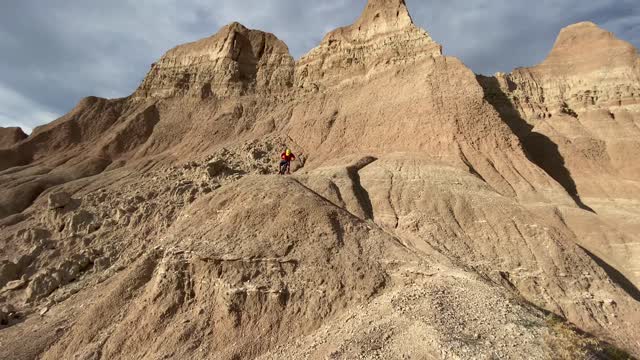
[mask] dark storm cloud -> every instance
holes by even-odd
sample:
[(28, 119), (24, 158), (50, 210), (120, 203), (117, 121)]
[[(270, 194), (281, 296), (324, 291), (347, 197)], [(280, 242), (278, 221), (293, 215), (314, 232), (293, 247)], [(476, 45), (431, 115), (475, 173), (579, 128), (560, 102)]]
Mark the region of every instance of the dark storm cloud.
[[(121, 97), (131, 93), (144, 76), (150, 64), (173, 46), (211, 35), (230, 21), (238, 21), (249, 27), (272, 32), (285, 41), (296, 58), (315, 46), (329, 30), (354, 22), (367, 0), (329, 0), (323, 1), (265, 0), (114, 0), (107, 2), (76, 0), (57, 1), (7, 0), (0, 3), (0, 126), (18, 125), (28, 128), (47, 122), (71, 109), (76, 102), (84, 96)], [(543, 59), (551, 48), (558, 32), (564, 26), (580, 21), (591, 20), (638, 46), (640, 42), (640, 15), (636, 0), (541, 0), (534, 2), (523, 0), (459, 0), (437, 1), (406, 0), (416, 23), (430, 32), (433, 38), (444, 45), (446, 55), (459, 57), (476, 72), (484, 74), (510, 70), (515, 67), (534, 65)]]

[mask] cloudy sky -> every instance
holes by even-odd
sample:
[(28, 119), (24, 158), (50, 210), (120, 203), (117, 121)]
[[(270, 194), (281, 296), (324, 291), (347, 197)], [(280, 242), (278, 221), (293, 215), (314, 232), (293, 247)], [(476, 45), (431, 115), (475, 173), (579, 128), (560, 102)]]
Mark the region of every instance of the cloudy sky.
[[(127, 96), (135, 89), (152, 63), (173, 46), (211, 35), (230, 21), (238, 21), (249, 27), (272, 32), (288, 44), (293, 55), (297, 58), (316, 45), (327, 31), (354, 22), (365, 5), (366, 0), (114, 0), (107, 1), (71, 0), (1, 0), (0, 5), (0, 126), (19, 126), (28, 131), (67, 112), (83, 97), (90, 95), (110, 98)], [(477, 73), (490, 74), (500, 71), (510, 71), (513, 67), (534, 65), (546, 57), (561, 27), (580, 21), (591, 20), (640, 48), (640, 7), (637, 0), (406, 0), (415, 22), (428, 31), (444, 48), (446, 54), (459, 57)]]

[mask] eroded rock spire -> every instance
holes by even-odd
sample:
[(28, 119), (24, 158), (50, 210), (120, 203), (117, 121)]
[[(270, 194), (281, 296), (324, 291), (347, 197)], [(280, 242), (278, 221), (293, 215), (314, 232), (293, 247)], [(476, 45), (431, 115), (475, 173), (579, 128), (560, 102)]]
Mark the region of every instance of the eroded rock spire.
[(404, 0), (370, 0), (358, 21), (353, 26), (353, 28), (370, 35), (409, 28), (414, 26), (412, 19), (407, 8)]
[(359, 19), (352, 25), (339, 28), (327, 34), (319, 46), (313, 49), (298, 62), (296, 69), (296, 84), (300, 87), (308, 87), (313, 88), (333, 86), (390, 69), (397, 65), (415, 62), (421, 59), (443, 55), (441, 45), (433, 41), (427, 32), (414, 25), (404, 0), (370, 0)]
[(563, 28), (558, 36), (553, 48), (549, 55), (541, 65), (547, 67), (551, 66), (559, 68), (562, 73), (591, 71), (605, 67), (633, 66), (638, 58), (638, 53), (633, 45), (616, 37), (613, 33), (601, 28), (592, 22), (581, 22)]

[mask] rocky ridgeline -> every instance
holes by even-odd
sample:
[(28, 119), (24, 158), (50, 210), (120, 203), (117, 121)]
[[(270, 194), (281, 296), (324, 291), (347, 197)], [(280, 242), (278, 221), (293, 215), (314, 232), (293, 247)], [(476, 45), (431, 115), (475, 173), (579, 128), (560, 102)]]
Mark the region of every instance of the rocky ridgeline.
[(317, 48), (313, 49), (295, 64), (286, 45), (271, 34), (248, 29), (237, 23), (230, 24), (219, 31), (215, 36), (192, 43), (179, 46), (171, 50), (152, 66), (151, 70), (134, 96), (138, 98), (153, 97), (167, 98), (187, 95), (198, 98), (207, 98), (214, 95), (224, 97), (253, 93), (275, 93), (300, 88), (314, 91), (320, 88), (355, 81), (396, 66), (407, 65), (428, 57), (441, 56), (441, 46), (431, 39), (425, 31), (415, 26), (403, 1), (399, 0), (370, 1), (361, 17), (353, 25), (338, 29), (328, 34)]

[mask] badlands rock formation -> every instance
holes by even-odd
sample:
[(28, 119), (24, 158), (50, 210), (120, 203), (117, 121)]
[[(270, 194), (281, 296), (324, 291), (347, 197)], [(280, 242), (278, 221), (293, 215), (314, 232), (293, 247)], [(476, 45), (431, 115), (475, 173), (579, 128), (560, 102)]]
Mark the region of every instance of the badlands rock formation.
[(171, 50), (156, 63), (152, 64), (151, 70), (134, 96), (142, 98), (151, 97), (168, 98), (178, 96), (189, 96), (203, 98), (214, 96), (237, 96), (252, 92), (275, 92), (291, 86), (293, 81), (294, 61), (284, 43), (271, 34), (248, 29), (238, 23), (233, 23), (221, 29), (215, 36), (192, 43), (179, 46)]
[(309, 87), (314, 88), (351, 83), (355, 79), (374, 75), (378, 70), (383, 71), (391, 66), (415, 63), (420, 59), (432, 58), (442, 54), (440, 45), (433, 41), (427, 33), (414, 25), (404, 1), (382, 0), (369, 2), (360, 18), (352, 25), (337, 29), (326, 35), (319, 46), (311, 51), (300, 60), (296, 67), (296, 85), (300, 87)]
[[(34, 359), (167, 358), (271, 359), (294, 358), (590, 358), (640, 354), (640, 340), (636, 331), (640, 310), (634, 233), (640, 218), (636, 203), (634, 159), (624, 156), (640, 138), (629, 130), (637, 129), (638, 59), (635, 49), (592, 26), (578, 25), (563, 31), (550, 58), (540, 66), (490, 78), (478, 77), (458, 59), (443, 56), (439, 45), (413, 23), (403, 0), (370, 0), (357, 23), (329, 33), (318, 46), (295, 63), (284, 44), (273, 35), (232, 23), (210, 38), (173, 48), (154, 65), (134, 95), (121, 99), (84, 98), (71, 113), (34, 131), (29, 138), (0, 150), (0, 358)], [(291, 178), (274, 175), (279, 154), (286, 145), (304, 157)], [(581, 57), (574, 54), (585, 42), (614, 47)], [(580, 144), (598, 144), (600, 152), (581, 153)], [(585, 91), (607, 91), (584, 103)], [(626, 125), (622, 140), (608, 130)], [(571, 129), (590, 135), (576, 140)]]
[(592, 23), (578, 23), (562, 30), (552, 51), (544, 62), (532, 68), (518, 69), (510, 74), (499, 74), (494, 78), (480, 78), (488, 93), (488, 100), (496, 105), (506, 121), (521, 139), (531, 159), (564, 186), (583, 208), (592, 210), (600, 216), (585, 217), (574, 212), (566, 214), (568, 222), (580, 235), (579, 243), (625, 274), (636, 286), (640, 286), (640, 264), (637, 260), (640, 249), (640, 223), (637, 218), (640, 213), (640, 163), (634, 159), (640, 148), (640, 60), (636, 48)]

